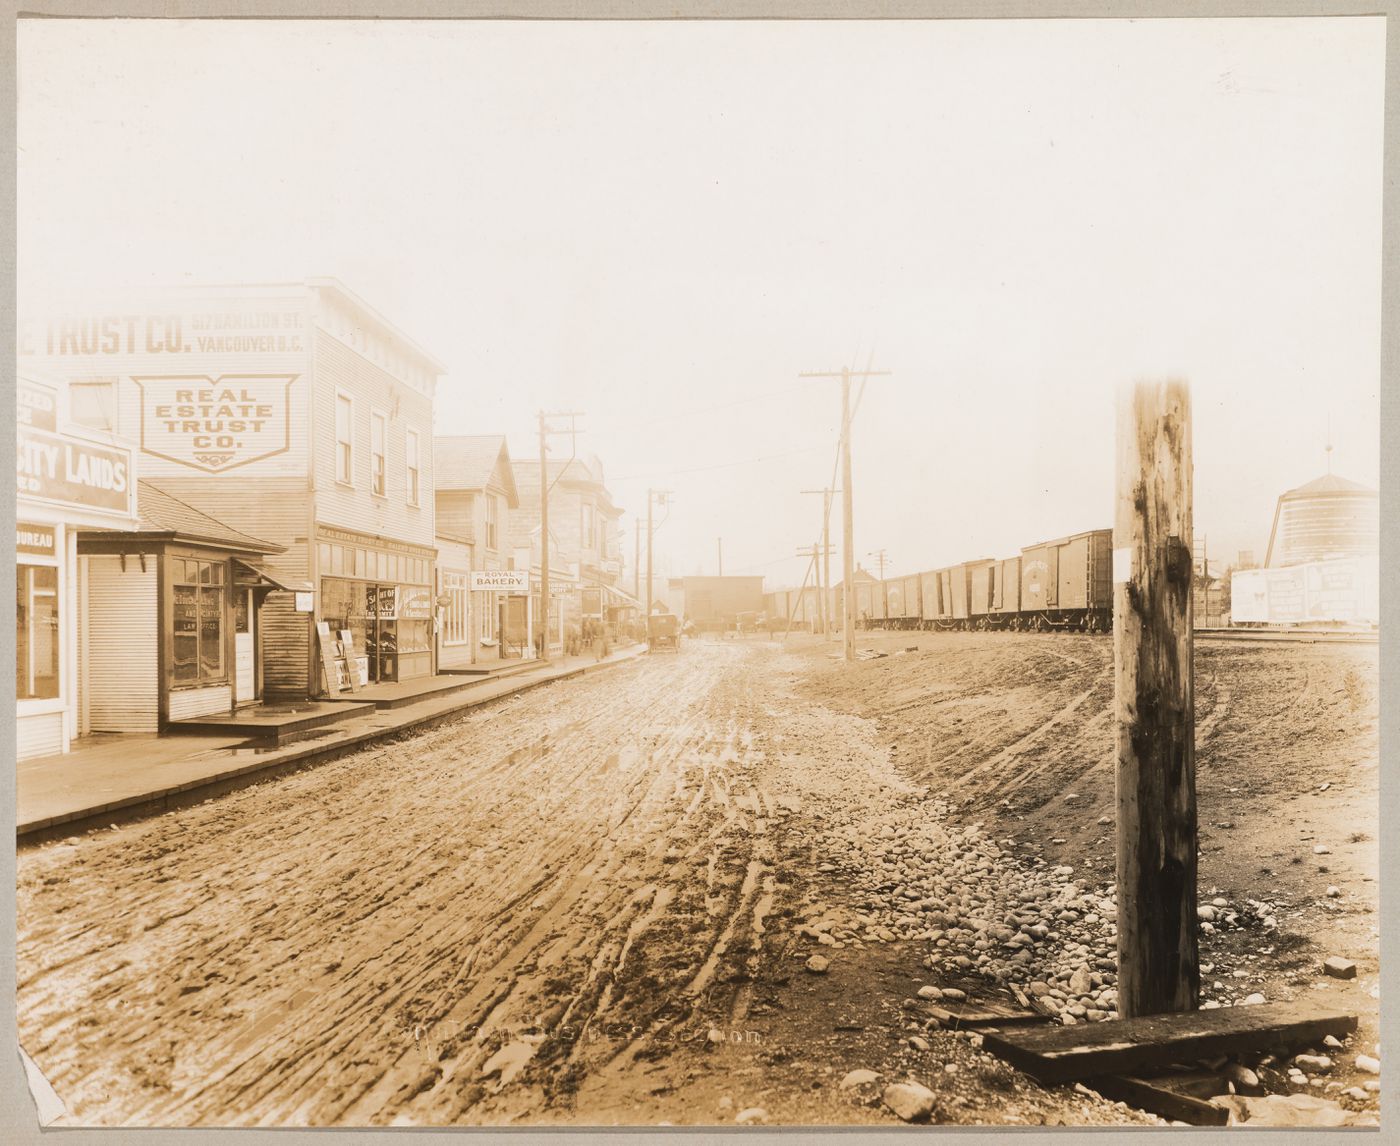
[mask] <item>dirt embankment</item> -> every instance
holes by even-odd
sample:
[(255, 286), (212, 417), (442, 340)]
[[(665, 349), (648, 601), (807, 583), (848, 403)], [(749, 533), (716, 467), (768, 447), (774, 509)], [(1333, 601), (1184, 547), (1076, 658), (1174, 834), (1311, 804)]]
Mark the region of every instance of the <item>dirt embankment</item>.
[[(1218, 920), (1202, 929), (1203, 999), (1226, 1005), (1258, 992), (1270, 1000), (1319, 996), (1362, 1017), (1350, 1048), (1372, 1054), (1378, 1038), (1379, 954), (1378, 649), (1373, 645), (1199, 641), (1196, 646), (1197, 785), (1200, 846), (1199, 886), (1203, 903), (1222, 900)], [(962, 822), (980, 821), (1025, 863), (1069, 867), (1109, 891), (1114, 875), (1113, 651), (1108, 636), (920, 633), (870, 636), (861, 643), (893, 655), (847, 667), (809, 647), (811, 669), (803, 693), (826, 705), (873, 719), (907, 777), (943, 795)], [(1341, 981), (1324, 976), (1320, 963), (1334, 954), (1356, 962), (1357, 979)], [(1368, 1080), (1363, 1073), (1338, 1068), (1322, 1085), (1327, 1094)]]

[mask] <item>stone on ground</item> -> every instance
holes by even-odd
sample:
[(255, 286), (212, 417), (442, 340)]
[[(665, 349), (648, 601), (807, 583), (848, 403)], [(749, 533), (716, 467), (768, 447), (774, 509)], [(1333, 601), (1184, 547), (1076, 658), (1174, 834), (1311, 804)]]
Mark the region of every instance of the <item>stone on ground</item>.
[(882, 1092), (882, 1102), (903, 1121), (911, 1122), (927, 1120), (934, 1110), (935, 1097), (932, 1091), (916, 1082), (890, 1084)]

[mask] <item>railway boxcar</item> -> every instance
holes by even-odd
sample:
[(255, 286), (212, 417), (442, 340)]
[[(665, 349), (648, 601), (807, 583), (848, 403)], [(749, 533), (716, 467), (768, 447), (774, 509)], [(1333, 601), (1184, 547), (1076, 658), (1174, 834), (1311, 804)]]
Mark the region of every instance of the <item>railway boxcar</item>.
[(949, 570), (951, 615), (954, 621), (958, 623), (958, 627), (966, 627), (970, 620), (969, 606), (971, 594), (971, 565), (963, 564), (953, 567)]
[(920, 616), (923, 627), (932, 629), (942, 617), (941, 607), (942, 595), (942, 580), (941, 571), (928, 571), (919, 575), (920, 583)]
[(1097, 530), (1031, 546), (1021, 550), (1021, 622), (1034, 629), (1055, 628), (1086, 628), (1099, 632), (1111, 626), (1112, 592), (1112, 530)]
[(1020, 608), (1020, 558), (986, 561), (970, 564), (971, 573), (969, 610), (975, 627), (981, 629), (1011, 627), (1019, 627), (1017, 620)]
[(856, 625), (869, 624), (877, 624), (884, 621), (886, 605), (884, 587), (883, 583), (875, 580), (869, 581), (855, 581)]
[(884, 619), (888, 622), (888, 627), (908, 628), (916, 625), (920, 617), (919, 605), (920, 595), (918, 575), (887, 579), (883, 584), (885, 605)]

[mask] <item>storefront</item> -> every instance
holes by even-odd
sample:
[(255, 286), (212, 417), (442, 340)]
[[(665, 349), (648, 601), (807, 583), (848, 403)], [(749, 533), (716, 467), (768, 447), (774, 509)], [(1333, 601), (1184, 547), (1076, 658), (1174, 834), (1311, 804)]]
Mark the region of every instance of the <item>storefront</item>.
[(258, 702), (262, 693), (262, 604), (272, 592), (290, 595), (305, 587), (270, 575), (261, 561), (280, 547), (243, 534), (183, 503), (152, 482), (141, 481), (138, 490), (138, 525), (130, 532), (83, 531), (77, 542), (79, 595), (81, 599), (78, 734), (163, 732), (171, 723), (230, 713)]
[(17, 757), (22, 759), (66, 752), (78, 731), (80, 594), (76, 576), (78, 538), (82, 529), (129, 530), (135, 527), (133, 449), (110, 436), (79, 434), (62, 416), (65, 397), (61, 389), (21, 377), (17, 389), (16, 653)]
[(435, 550), (321, 525), (317, 531), (317, 567), (320, 573), (316, 620), (325, 622), (332, 633), (349, 630), (355, 647), (367, 660), (367, 682), (402, 681), (433, 674), (432, 629), (435, 595), (433, 591)]

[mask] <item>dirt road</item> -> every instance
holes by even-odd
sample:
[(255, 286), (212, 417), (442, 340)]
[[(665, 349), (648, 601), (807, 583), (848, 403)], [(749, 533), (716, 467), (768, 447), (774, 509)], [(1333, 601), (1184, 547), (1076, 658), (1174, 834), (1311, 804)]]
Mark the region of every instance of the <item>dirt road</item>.
[[(823, 698), (822, 663), (763, 643), (688, 643), (680, 656), (661, 655), (475, 711), (457, 723), (139, 824), (94, 833), (22, 853), (19, 866), (19, 1025), (21, 1042), (69, 1105), (71, 1123), (91, 1125), (438, 1125), (893, 1121), (874, 1084), (839, 1085), (852, 1068), (924, 1083), (938, 1093), (937, 1121), (975, 1123), (1127, 1123), (1153, 1120), (1090, 1095), (1039, 1089), (979, 1051), (977, 1040), (924, 1021), (917, 989), (1043, 978), (1065, 1009), (1112, 1008), (1112, 907), (1093, 873), (1030, 864), (970, 823), (909, 757), (909, 737), (892, 738), (890, 717), (838, 712), (862, 694)], [(1086, 644), (1053, 652), (1072, 677), (1067, 700), (1049, 661), (1042, 692), (1006, 698), (1005, 743), (927, 748), (972, 769), (1094, 718), (1098, 685), (1073, 683)], [(1020, 731), (1019, 705), (1035, 702), (1040, 733)], [(830, 958), (822, 974), (803, 969), (813, 951)], [(983, 769), (990, 789), (1002, 764)], [(923, 672), (927, 688), (948, 677)]]

